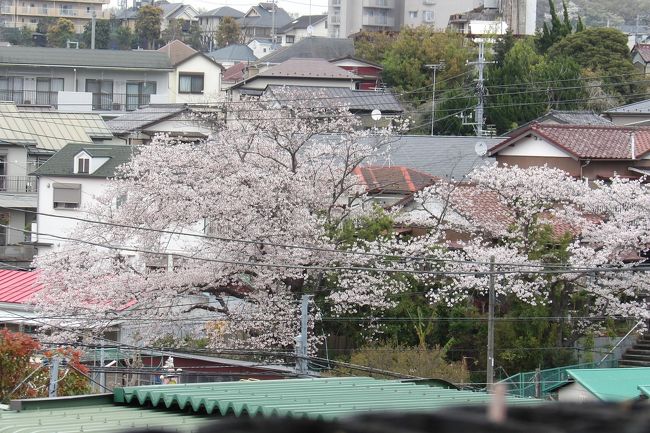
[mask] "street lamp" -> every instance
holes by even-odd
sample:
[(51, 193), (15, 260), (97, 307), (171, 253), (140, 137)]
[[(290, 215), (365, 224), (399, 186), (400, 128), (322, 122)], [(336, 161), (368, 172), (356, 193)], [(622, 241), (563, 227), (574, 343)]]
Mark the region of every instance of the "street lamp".
[(431, 118), (431, 134), (433, 137), (434, 133), (435, 111), (435, 101), (436, 79), (436, 73), (440, 70), (444, 70), (445, 66), (445, 62), (443, 61), (437, 64), (428, 64), (424, 65), (425, 68), (431, 70), (433, 76), (432, 95)]

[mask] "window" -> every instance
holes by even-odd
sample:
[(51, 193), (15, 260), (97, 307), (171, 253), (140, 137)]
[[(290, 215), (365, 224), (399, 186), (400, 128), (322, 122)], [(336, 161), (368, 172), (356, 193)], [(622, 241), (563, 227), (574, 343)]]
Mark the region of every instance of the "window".
[(129, 81), (126, 86), (127, 93), (126, 98), (126, 111), (132, 111), (150, 103), (150, 95), (156, 94), (157, 86), (157, 82), (145, 81)]
[(199, 94), (203, 93), (204, 85), (204, 74), (179, 74), (179, 93), (184, 93)]
[(294, 43), (295, 39), (295, 36), (293, 35), (286, 35), (285, 42), (288, 44)]
[(113, 107), (113, 80), (108, 80), (86, 79), (85, 91), (91, 93), (92, 93), (92, 106), (93, 110), (103, 110), (110, 111)]
[(423, 21), (426, 22), (433, 22), (434, 20), (434, 15), (433, 11), (423, 11)]
[(0, 100), (9, 101), (13, 101), (19, 104), (24, 103), (23, 84), (23, 77), (0, 77)]
[(58, 91), (64, 90), (64, 78), (58, 78), (38, 77), (36, 81), (36, 99), (35, 103), (41, 105), (49, 105), (56, 106), (58, 99)]
[(63, 183), (53, 183), (53, 207), (56, 209), (75, 209), (80, 207), (81, 195), (81, 184)]
[(89, 167), (90, 165), (90, 159), (86, 158), (78, 158), (77, 173), (84, 174), (88, 174), (90, 171)]
[(416, 19), (418, 15), (418, 11), (417, 10), (415, 11), (409, 11), (409, 17), (412, 19)]

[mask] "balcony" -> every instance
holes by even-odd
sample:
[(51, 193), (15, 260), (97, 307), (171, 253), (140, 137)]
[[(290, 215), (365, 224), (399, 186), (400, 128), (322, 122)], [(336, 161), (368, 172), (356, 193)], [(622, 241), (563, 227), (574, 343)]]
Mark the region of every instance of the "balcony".
[(139, 108), (150, 104), (151, 95), (147, 94), (123, 94), (115, 93), (111, 94), (103, 93), (92, 93), (92, 110), (97, 111), (133, 111)]
[(341, 20), (341, 19), (340, 15), (333, 15), (329, 18), (331, 18), (331, 23), (336, 25), (340, 24)]
[(17, 193), (37, 193), (37, 181), (36, 177), (32, 176), (12, 176), (0, 175), (0, 192)]
[(371, 16), (367, 15), (363, 16), (362, 23), (364, 26), (383, 27), (394, 27), (395, 23), (395, 19), (393, 17), (377, 15)]
[(363, 4), (362, 2), (363, 7), (369, 8), (373, 8), (392, 9), (395, 7), (395, 0), (363, 0)]
[(8, 90), (0, 89), (0, 101), (12, 101), (17, 104), (34, 105), (40, 105), (51, 106), (57, 109), (58, 101), (58, 92), (54, 91), (19, 90)]

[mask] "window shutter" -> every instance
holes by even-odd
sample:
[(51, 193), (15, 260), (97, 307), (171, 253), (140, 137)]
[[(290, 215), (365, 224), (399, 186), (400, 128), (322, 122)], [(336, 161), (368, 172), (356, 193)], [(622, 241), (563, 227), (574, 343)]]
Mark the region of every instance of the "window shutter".
[(81, 198), (81, 184), (63, 183), (53, 183), (53, 202), (58, 203), (63, 203), (80, 204)]

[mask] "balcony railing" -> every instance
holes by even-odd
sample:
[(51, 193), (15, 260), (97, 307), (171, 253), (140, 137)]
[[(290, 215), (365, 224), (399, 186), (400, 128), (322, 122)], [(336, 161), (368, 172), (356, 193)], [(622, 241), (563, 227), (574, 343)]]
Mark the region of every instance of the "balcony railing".
[(58, 91), (16, 90), (0, 89), (0, 101), (12, 101), (17, 104), (36, 105), (48, 105), (57, 108), (58, 102)]
[(391, 9), (395, 7), (395, 3), (394, 0), (363, 0), (363, 4), (362, 2), (363, 7), (376, 8), (382, 8)]
[(364, 15), (362, 19), (362, 24), (365, 26), (393, 27), (395, 24), (395, 20), (393, 17), (378, 15), (371, 16), (369, 15)]
[(0, 175), (0, 192), (21, 193), (37, 193), (37, 181), (36, 177), (32, 176), (12, 176)]
[(150, 104), (150, 94), (142, 94), (96, 93), (92, 93), (92, 109), (99, 111), (133, 111), (141, 107)]

